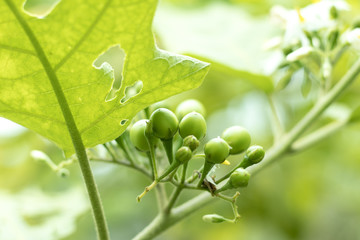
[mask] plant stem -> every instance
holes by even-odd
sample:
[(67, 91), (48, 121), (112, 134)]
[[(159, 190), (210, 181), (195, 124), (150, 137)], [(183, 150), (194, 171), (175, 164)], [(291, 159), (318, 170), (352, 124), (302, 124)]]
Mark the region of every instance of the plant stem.
[(213, 199), (209, 193), (204, 193), (200, 195), (173, 209), (169, 215), (161, 214), (157, 215), (151, 223), (142, 231), (135, 236), (132, 240), (145, 240), (152, 239), (172, 226), (184, 218), (190, 215), (199, 209), (205, 206), (213, 200)]
[(141, 194), (137, 196), (137, 200), (139, 203), (141, 199), (145, 196), (147, 192), (151, 191), (159, 182), (171, 173), (171, 172), (176, 171), (176, 169), (180, 166), (180, 162), (174, 161), (165, 171), (162, 175), (158, 177), (156, 176), (155, 180), (149, 186), (145, 187), (145, 189)]
[(114, 162), (116, 159), (116, 157), (109, 147), (105, 144), (102, 144), (103, 146), (107, 151), (111, 157)]
[(165, 209), (164, 213), (167, 214), (169, 214), (176, 201), (180, 194), (183, 189), (183, 185), (181, 183), (174, 191), (171, 196), (168, 204)]
[(203, 171), (204, 165), (203, 165), (197, 170), (196, 171), (196, 172), (192, 174), (193, 175), (189, 177), (186, 181), (187, 183), (191, 183), (195, 181), (195, 180), (199, 178), (199, 174), (197, 173), (201, 173)]
[(153, 178), (151, 173), (150, 173), (145, 169), (140, 166), (136, 165), (134, 165), (126, 161), (116, 160), (116, 161), (108, 159), (98, 158), (90, 158), (91, 161), (96, 161), (100, 162), (111, 163), (125, 166), (133, 169), (138, 171), (142, 173), (150, 179), (152, 180)]
[(169, 214), (171, 210), (179, 196), (184, 187), (184, 184), (186, 176), (186, 172), (188, 164), (188, 162), (187, 162), (183, 164), (183, 166), (181, 180), (180, 184), (177, 187), (171, 196), (170, 199), (169, 203), (165, 209), (164, 213), (167, 214)]
[(203, 182), (206, 178), (206, 177), (210, 171), (215, 165), (214, 163), (207, 162), (205, 159), (204, 166), (204, 167), (202, 171), (200, 179), (197, 185), (197, 187), (201, 187), (203, 183)]
[(57, 76), (49, 61), (38, 40), (30, 27), (20, 13), (14, 3), (10, 0), (5, 0), (5, 2), (14, 15), (26, 34), (34, 48), (39, 59), (47, 75), (57, 99), (59, 105), (61, 110), (67, 127), (76, 153), (90, 200), (97, 230), (98, 239), (105, 240), (110, 239), (107, 225), (101, 201), (100, 197), (91, 169), (84, 145), (80, 134), (62, 88)]
[(267, 152), (267, 155), (272, 154), (270, 158), (266, 158), (261, 162), (259, 164), (255, 165), (250, 168), (252, 174), (254, 175), (266, 166), (270, 164), (280, 155), (284, 152), (286, 152), (302, 133), (306, 131), (311, 125), (325, 110), (328, 107), (336, 100), (343, 91), (353, 83), (360, 72), (360, 58), (333, 88), (317, 102), (309, 112), (294, 126), (290, 132), (283, 136), (283, 138), (274, 146), (274, 150)]
[(302, 138), (301, 138), (295, 142), (293, 144), (291, 148), (291, 152), (299, 152), (304, 150), (326, 138), (345, 126), (347, 123), (347, 121), (336, 121), (325, 126)]
[(163, 184), (158, 184), (155, 189), (155, 191), (157, 199), (159, 212), (162, 212), (164, 208), (164, 206), (166, 206), (168, 199), (167, 201), (167, 196), (165, 188)]
[(164, 147), (169, 163), (170, 165), (173, 161), (173, 138), (166, 140), (162, 140), (162, 143)]
[(123, 151), (125, 156), (129, 162), (130, 162), (133, 166), (135, 162), (133, 156), (132, 158), (131, 151), (129, 149), (125, 139), (123, 138), (126, 136), (120, 135), (119, 137), (115, 139), (115, 140), (119, 146)]
[(150, 160), (151, 166), (153, 170), (153, 174), (155, 180), (156, 179), (158, 178), (157, 166), (155, 156), (155, 149), (153, 144), (151, 140), (150, 141), (148, 137), (148, 141), (150, 148)]

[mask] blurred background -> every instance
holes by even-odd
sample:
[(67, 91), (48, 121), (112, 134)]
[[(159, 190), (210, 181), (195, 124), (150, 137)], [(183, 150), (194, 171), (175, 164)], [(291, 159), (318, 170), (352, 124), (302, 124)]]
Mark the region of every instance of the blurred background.
[[(252, 179), (247, 189), (242, 190), (238, 202), (241, 221), (237, 224), (211, 224), (203, 222), (201, 218), (204, 214), (217, 213), (231, 218), (232, 210), (228, 204), (218, 201), (201, 209), (157, 238), (159, 240), (205, 239), (212, 240), (225, 239), (230, 240), (245, 239), (249, 240), (314, 239), (338, 239), (349, 240), (360, 239), (360, 124), (352, 124), (320, 143), (300, 154), (288, 156), (272, 165)], [(154, 21), (154, 30), (157, 43), (163, 49), (208, 60), (215, 63), (200, 88), (175, 96), (165, 103), (173, 110), (178, 103), (187, 98), (194, 98), (203, 102), (207, 111), (208, 139), (218, 136), (228, 126), (241, 125), (249, 129), (253, 139), (252, 144), (262, 144), (267, 148), (271, 145), (272, 134), (269, 116), (269, 107), (265, 94), (245, 78), (246, 74), (259, 74), (265, 78), (271, 71), (277, 55), (275, 51), (265, 51), (263, 45), (270, 39), (284, 31), (270, 19), (269, 14), (273, 6), (280, 5), (292, 10), (315, 2), (307, 0), (161, 0)], [(40, 136), (9, 121), (0, 118), (0, 240), (36, 239), (41, 240), (61, 240), (96, 239), (87, 197), (77, 162), (69, 166), (70, 175), (66, 178), (60, 177), (43, 163), (34, 161), (30, 156), (30, 151), (36, 149), (45, 151), (56, 164), (64, 160), (62, 151), (53, 144)], [(150, 222), (156, 214), (155, 197), (152, 192), (139, 204), (134, 199), (149, 182), (146, 178), (133, 170), (105, 163), (91, 163), (103, 201), (113, 239), (130, 239)], [(315, 95), (310, 92), (307, 99), (300, 94), (298, 82), (294, 78), (288, 87), (276, 94), (275, 101), (284, 124), (289, 128), (310, 108)], [(324, 122), (345, 105), (354, 107), (359, 103), (360, 85), (358, 82), (339, 100), (339, 104), (325, 113)], [(55, 0), (34, 0), (28, 2), (24, 9), (41, 12), (49, 7)], [(360, 1), (346, 1), (352, 7), (348, 17), (355, 19), (360, 12)], [(351, 61), (346, 58), (335, 74), (342, 75)], [(184, 197), (190, 198), (195, 193), (187, 192)], [(219, 171), (226, 171), (226, 165)]]

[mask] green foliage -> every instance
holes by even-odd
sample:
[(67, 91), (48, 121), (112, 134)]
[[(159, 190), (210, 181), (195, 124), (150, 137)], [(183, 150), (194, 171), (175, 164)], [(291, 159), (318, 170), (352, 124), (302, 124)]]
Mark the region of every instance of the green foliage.
[[(0, 35), (0, 78), (2, 82), (0, 93), (0, 115), (29, 128), (50, 139), (64, 149), (68, 154), (74, 151), (67, 128), (49, 79), (49, 75), (58, 78), (86, 148), (112, 140), (121, 134), (129, 124), (133, 116), (142, 109), (153, 103), (178, 93), (198, 86), (208, 69), (208, 65), (194, 59), (165, 52), (156, 47), (151, 30), (152, 21), (157, 2), (156, 0), (140, 1), (73, 1), (61, 1), (48, 16), (42, 19), (33, 18), (22, 11), (22, 1), (5, 0), (0, 3), (1, 19), (8, 24), (1, 24)], [(114, 82), (114, 68), (107, 63), (95, 64), (95, 60), (108, 49), (115, 46), (126, 56), (123, 64), (121, 85), (120, 89), (111, 89)], [(136, 96), (126, 96), (127, 89), (141, 80), (142, 87)]]

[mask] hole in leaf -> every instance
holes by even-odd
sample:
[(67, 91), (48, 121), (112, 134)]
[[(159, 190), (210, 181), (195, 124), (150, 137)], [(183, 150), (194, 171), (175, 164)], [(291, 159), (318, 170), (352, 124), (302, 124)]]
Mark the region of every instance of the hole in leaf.
[(136, 82), (131, 86), (126, 87), (125, 91), (125, 95), (120, 101), (122, 104), (129, 100), (131, 98), (139, 94), (141, 91), (143, 87), (143, 82), (140, 80), (139, 80)]
[(123, 126), (128, 122), (128, 119), (123, 119), (122, 121), (121, 119), (120, 125)]
[(23, 8), (24, 12), (31, 16), (36, 17), (40, 19), (44, 18), (52, 12), (52, 11), (60, 1), (61, 0), (48, 0), (46, 1), (42, 0), (28, 0), (24, 2)]
[(116, 96), (117, 91), (120, 89), (123, 76), (122, 74), (125, 57), (126, 56), (125, 51), (118, 45), (117, 45), (110, 47), (108, 50), (103, 53), (94, 61), (93, 66), (98, 69), (102, 69), (107, 73), (113, 70), (114, 77), (114, 81), (113, 82), (110, 90), (106, 97), (105, 101), (109, 101), (113, 100)]

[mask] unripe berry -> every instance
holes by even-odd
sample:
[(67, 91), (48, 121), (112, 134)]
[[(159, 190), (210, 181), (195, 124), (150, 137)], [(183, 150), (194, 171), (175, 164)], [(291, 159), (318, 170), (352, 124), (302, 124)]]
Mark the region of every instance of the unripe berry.
[(228, 182), (232, 189), (233, 188), (246, 187), (248, 184), (250, 178), (250, 174), (246, 170), (242, 168), (238, 168), (230, 175), (229, 182)]
[(218, 138), (214, 138), (207, 142), (204, 148), (205, 157), (206, 161), (215, 164), (221, 163), (225, 161), (229, 154), (230, 150), (228, 143), (219, 137)]
[(207, 222), (208, 223), (221, 223), (227, 221), (229, 221), (229, 219), (224, 218), (224, 217), (217, 214), (207, 214), (209, 215), (205, 215), (202, 217), (203, 221)]
[(183, 140), (183, 146), (187, 146), (188, 147), (193, 151), (197, 149), (200, 143), (196, 137), (192, 135), (188, 136)]
[(130, 140), (135, 147), (139, 150), (144, 152), (149, 151), (149, 147), (145, 133), (145, 132), (147, 125), (147, 121), (149, 120), (143, 119), (138, 121), (131, 127), (130, 132)]
[(258, 163), (263, 159), (265, 155), (265, 151), (264, 151), (263, 147), (256, 145), (252, 145), (254, 146), (249, 147), (247, 151), (246, 150), (245, 158), (252, 166), (252, 164), (256, 164)]
[(192, 152), (190, 148), (186, 146), (182, 146), (184, 147), (179, 148), (176, 153), (175, 155), (175, 159), (178, 161), (182, 163), (186, 163), (187, 162), (191, 159), (192, 155)]
[(181, 137), (184, 138), (190, 135), (194, 135), (196, 138), (201, 140), (205, 135), (207, 126), (206, 127), (206, 122), (202, 115), (196, 112), (191, 112), (184, 116), (180, 122), (179, 127), (179, 132)]
[(229, 128), (228, 128), (223, 132), (221, 137), (231, 146), (230, 154), (238, 154), (244, 151), (249, 147), (251, 142), (251, 138), (249, 133), (245, 128), (238, 126), (233, 126)]
[(175, 112), (179, 120), (180, 120), (186, 115), (189, 113), (194, 112), (196, 112), (202, 115), (203, 116), (205, 116), (206, 113), (205, 108), (202, 103), (197, 100), (193, 99), (188, 99), (179, 104)]
[(163, 108), (159, 108), (152, 113), (150, 117), (151, 130), (153, 135), (163, 140), (167, 140), (172, 138), (174, 136), (178, 129), (178, 120), (175, 114), (171, 111), (167, 109)]

